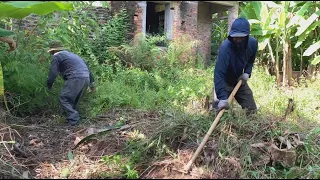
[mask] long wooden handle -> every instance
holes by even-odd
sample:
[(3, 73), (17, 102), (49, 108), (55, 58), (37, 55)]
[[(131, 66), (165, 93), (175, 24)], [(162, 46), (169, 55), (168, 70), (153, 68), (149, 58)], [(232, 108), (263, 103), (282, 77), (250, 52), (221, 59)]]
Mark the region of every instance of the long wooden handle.
[[(218, 114), (215, 119), (207, 133), (203, 139), (203, 140), (199, 146), (189, 162), (188, 163), (185, 168), (185, 170), (187, 173), (189, 172), (191, 167), (195, 160), (198, 156), (204, 146), (208, 140), (214, 129), (218, 123), (223, 114), (225, 110), (226, 109), (222, 109)], [(242, 83), (242, 80), (239, 80), (239, 81), (233, 90), (228, 99), (229, 105), (240, 87)]]

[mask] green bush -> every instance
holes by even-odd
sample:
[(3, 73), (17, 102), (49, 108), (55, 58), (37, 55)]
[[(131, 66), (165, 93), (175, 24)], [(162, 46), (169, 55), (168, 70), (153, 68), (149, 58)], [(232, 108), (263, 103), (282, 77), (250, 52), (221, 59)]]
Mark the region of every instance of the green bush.
[(192, 39), (190, 36), (186, 35), (180, 35), (170, 42), (168, 48), (166, 55), (166, 58), (168, 62), (170, 67), (180, 66), (181, 67), (190, 65), (193, 66), (195, 65), (195, 60), (196, 60), (192, 53), (193, 49), (200, 43), (197, 41)]
[[(14, 53), (1, 53), (1, 62), (3, 69), (3, 73), (5, 92), (11, 113), (21, 115), (27, 115), (31, 113), (40, 112), (46, 109), (51, 110), (57, 110), (57, 97), (52, 98), (50, 94), (47, 92), (46, 81), (50, 65), (50, 61), (47, 54), (41, 49), (31, 48), (33, 47), (37, 47), (36, 36), (29, 36), (29, 42), (25, 41), (25, 33), (21, 32), (17, 34), (17, 39), (21, 39), (17, 42), (18, 46)], [(58, 77), (53, 87), (61, 86), (61, 82)], [(54, 88), (52, 93), (56, 94), (58, 93), (56, 88)], [(3, 52), (7, 49), (1, 49)]]
[(100, 64), (101, 63), (109, 64), (113, 64), (115, 63), (110, 60), (114, 60), (114, 55), (107, 50), (108, 47), (116, 47), (121, 45), (127, 43), (128, 39), (129, 28), (128, 17), (127, 13), (125, 9), (123, 9), (112, 18), (104, 25), (101, 28), (101, 29), (96, 35), (95, 41), (93, 43), (93, 53), (97, 55)]
[(108, 49), (115, 54), (127, 67), (135, 67), (140, 68), (143, 70), (151, 71), (152, 69), (156, 67), (157, 64), (162, 62), (162, 57), (163, 57), (161, 49), (155, 45), (159, 42), (161, 42), (166, 38), (163, 36), (148, 36), (144, 37), (142, 34), (138, 34), (133, 41), (129, 44), (125, 44), (117, 47), (112, 47)]
[[(58, 95), (63, 82), (61, 78), (57, 78), (53, 87), (53, 92), (49, 93), (46, 89), (46, 81), (51, 62), (51, 58), (45, 50), (48, 46), (48, 43), (54, 39), (62, 41), (65, 46), (71, 51), (81, 56), (88, 64), (95, 77), (97, 84), (114, 79), (117, 73), (123, 71), (120, 61), (117, 58), (107, 51), (107, 47), (116, 46), (123, 44), (127, 42), (128, 26), (128, 19), (125, 9), (113, 17), (110, 17), (108, 22), (102, 27), (99, 26), (94, 15), (90, 14), (86, 9), (91, 7), (90, 3), (82, 2), (74, 2), (75, 11), (65, 12), (59, 12), (59, 19), (55, 19), (53, 13), (39, 18), (37, 27), (29, 31), (19, 30), (14, 38), (17, 40), (17, 49), (11, 54), (1, 53), (1, 60), (3, 68), (5, 89), (11, 112), (23, 116), (41, 112), (46, 109), (55, 111), (59, 108)], [(3, 44), (1, 47), (2, 52), (6, 52), (7, 48)], [(59, 24), (59, 28), (52, 28), (52, 26)], [(91, 35), (94, 39), (88, 39)], [(109, 65), (112, 61), (112, 66)]]

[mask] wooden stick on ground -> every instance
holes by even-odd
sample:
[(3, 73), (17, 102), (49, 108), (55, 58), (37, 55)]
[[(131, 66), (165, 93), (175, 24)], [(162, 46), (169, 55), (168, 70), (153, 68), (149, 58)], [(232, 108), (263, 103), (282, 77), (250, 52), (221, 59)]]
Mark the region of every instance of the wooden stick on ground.
[[(223, 114), (225, 110), (226, 109), (222, 109), (218, 114), (215, 119), (207, 133), (203, 139), (203, 140), (190, 160), (185, 168), (185, 172), (187, 173), (189, 172), (191, 167), (195, 160), (198, 156), (201, 151), (208, 140), (213, 131), (218, 123)], [(240, 80), (237, 84), (234, 89), (230, 95), (228, 99), (229, 105), (240, 87), (242, 83), (242, 80)]]

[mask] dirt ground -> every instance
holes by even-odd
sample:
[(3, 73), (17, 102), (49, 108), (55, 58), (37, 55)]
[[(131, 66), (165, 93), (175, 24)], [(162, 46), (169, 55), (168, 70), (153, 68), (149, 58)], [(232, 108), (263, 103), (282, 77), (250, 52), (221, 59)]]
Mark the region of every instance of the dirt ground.
[[(75, 127), (70, 127), (65, 122), (55, 123), (50, 118), (38, 117), (32, 117), (23, 119), (19, 125), (11, 125), (10, 128), (2, 123), (0, 130), (2, 141), (7, 141), (14, 140), (16, 144), (4, 143), (0, 146), (0, 151), (3, 162), (3, 171), (1, 173), (2, 178), (20, 176), (32, 178), (104, 178), (100, 176), (101, 172), (107, 173), (111, 171), (110, 167), (105, 166), (100, 160), (104, 155), (112, 155), (123, 150), (128, 142), (128, 134), (137, 129), (146, 136), (151, 135), (154, 129), (159, 126), (160, 115), (155, 112), (150, 112), (128, 109), (119, 110), (115, 109), (97, 117), (94, 121), (84, 122)], [(224, 164), (220, 164), (224, 171), (219, 172), (209, 172), (203, 169), (194, 167), (190, 174), (185, 174), (179, 171), (186, 165), (197, 147), (197, 145), (190, 146), (190, 145), (178, 150), (178, 157), (174, 159), (170, 157), (160, 161), (152, 162), (148, 164), (137, 168), (141, 179), (159, 178), (182, 179), (223, 178), (237, 178), (237, 164), (232, 161), (228, 161)], [(202, 164), (212, 164), (217, 157), (216, 142), (210, 140), (195, 163), (196, 166)], [(120, 130), (113, 130), (108, 134), (92, 140), (88, 143), (84, 143), (75, 149), (72, 149), (81, 139), (106, 127), (115, 125), (119, 120), (123, 122), (124, 129)]]

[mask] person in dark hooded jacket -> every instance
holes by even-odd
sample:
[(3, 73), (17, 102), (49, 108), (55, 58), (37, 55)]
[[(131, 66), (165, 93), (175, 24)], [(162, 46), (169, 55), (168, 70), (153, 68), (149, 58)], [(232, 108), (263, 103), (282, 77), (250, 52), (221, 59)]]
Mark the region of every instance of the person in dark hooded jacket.
[(240, 105), (241, 105), (243, 109), (247, 109), (249, 113), (255, 112), (257, 108), (256, 104), (254, 100), (252, 91), (248, 85), (247, 81), (251, 76), (253, 65), (256, 57), (256, 53), (258, 48), (258, 43), (256, 39), (249, 35), (250, 33), (250, 25), (248, 21), (244, 18), (237, 18), (233, 23), (230, 30), (228, 37), (222, 44), (219, 49), (218, 54), (218, 59), (217, 59), (214, 71), (214, 100), (213, 104), (214, 108), (218, 111), (229, 108), (228, 97), (229, 96), (239, 80), (241, 79), (243, 82), (235, 96), (235, 98)]
[(47, 51), (52, 55), (52, 61), (47, 81), (47, 87), (50, 91), (56, 78), (60, 73), (65, 82), (64, 81), (64, 86), (61, 91), (59, 97), (60, 102), (63, 108), (67, 114), (67, 119), (72, 127), (78, 122), (80, 118), (77, 108), (78, 103), (85, 93), (88, 87), (90, 87), (91, 91), (95, 91), (94, 84), (94, 78), (87, 65), (82, 58), (75, 54), (66, 50), (59, 41), (53, 41), (50, 45), (50, 49)]

